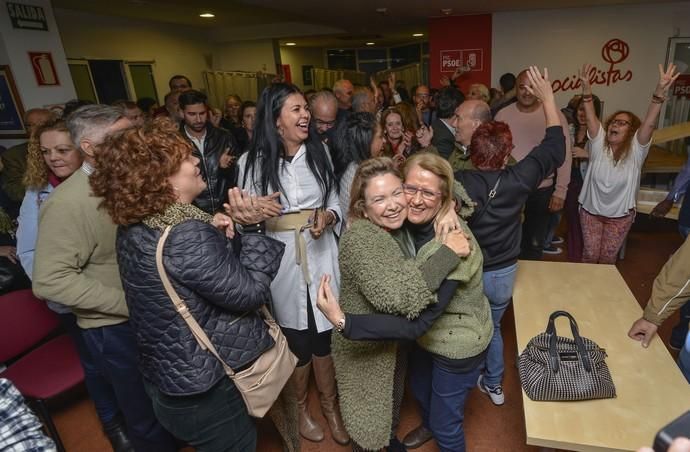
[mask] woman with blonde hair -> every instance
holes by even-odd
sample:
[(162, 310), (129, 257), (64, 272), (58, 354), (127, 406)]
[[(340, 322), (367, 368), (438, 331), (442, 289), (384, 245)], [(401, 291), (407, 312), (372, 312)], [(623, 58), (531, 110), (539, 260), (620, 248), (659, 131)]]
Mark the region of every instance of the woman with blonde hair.
[[(461, 234), (452, 234), (448, 237), (464, 236), (470, 245), (451, 271), (435, 275), (443, 281), (430, 289), (437, 290), (437, 303), (416, 315), (382, 309), (378, 311), (406, 316), (411, 322), (403, 318), (378, 314), (365, 316), (349, 314), (363, 314), (356, 294), (345, 289), (348, 274), (361, 285), (369, 281), (386, 287), (389, 280), (379, 272), (363, 272), (363, 266), (371, 265), (373, 245), (362, 245), (368, 238), (354, 234), (361, 225), (353, 222), (353, 233), (344, 235), (341, 247), (342, 304), (346, 314), (338, 307), (336, 298), (329, 293), (326, 285), (320, 293), (320, 304), (330, 321), (341, 325), (345, 337), (355, 340), (416, 339), (418, 343), (411, 356), (410, 368), (412, 389), (422, 409), (423, 424), (404, 439), (406, 447), (417, 447), (434, 435), (442, 451), (461, 451), (466, 449), (462, 427), (464, 404), (468, 393), (476, 383), (493, 330), (489, 305), (483, 293), (482, 278), (482, 254), (468, 226), (460, 220)], [(430, 258), (443, 250), (441, 243), (435, 240), (434, 221), (452, 206), (455, 190), (467, 199), (463, 189), (455, 187), (453, 171), (446, 159), (430, 153), (420, 153), (410, 158), (405, 165), (402, 189), (407, 205), (407, 222), (401, 230), (398, 224), (385, 224), (408, 258), (416, 256), (417, 265), (424, 267), (431, 263)], [(371, 222), (376, 215), (367, 203), (369, 197), (376, 203), (375, 191), (382, 184), (371, 182), (365, 191), (364, 210)], [(342, 367), (344, 387), (355, 386), (358, 381), (356, 371), (344, 363)], [(343, 390), (343, 411), (347, 422), (357, 401), (348, 399)], [(351, 208), (357, 208), (358, 184), (354, 181)], [(342, 343), (344, 349), (361, 346), (359, 342), (353, 343), (335, 339), (333, 344)], [(399, 269), (396, 263), (397, 272), (410, 279), (415, 273)], [(372, 377), (359, 383), (371, 385)], [(360, 246), (367, 246), (367, 251), (356, 252)], [(383, 303), (384, 297), (380, 296), (373, 303)], [(464, 209), (463, 214), (470, 214), (472, 209)]]
[(487, 104), (490, 102), (491, 98), (489, 90), (486, 85), (480, 83), (476, 83), (471, 85), (466, 99), (480, 100), (486, 102)]

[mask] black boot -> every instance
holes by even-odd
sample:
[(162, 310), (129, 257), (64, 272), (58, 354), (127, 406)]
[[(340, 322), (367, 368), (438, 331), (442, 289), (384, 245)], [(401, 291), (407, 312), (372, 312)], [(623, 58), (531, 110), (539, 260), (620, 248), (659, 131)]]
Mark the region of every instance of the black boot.
[(104, 432), (112, 446), (114, 452), (135, 452), (127, 436), (124, 423), (122, 422), (117, 417), (109, 422), (103, 424)]

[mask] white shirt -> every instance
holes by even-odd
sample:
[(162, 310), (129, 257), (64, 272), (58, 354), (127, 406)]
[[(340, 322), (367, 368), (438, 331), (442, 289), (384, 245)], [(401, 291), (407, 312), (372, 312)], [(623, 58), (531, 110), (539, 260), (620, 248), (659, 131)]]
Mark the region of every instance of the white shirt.
[(590, 137), (588, 132), (590, 152), (589, 165), (578, 200), (584, 209), (591, 214), (614, 218), (622, 217), (628, 214), (630, 209), (635, 209), (637, 194), (639, 189), (641, 169), (649, 151), (651, 141), (644, 145), (640, 143), (636, 132), (631, 143), (631, 150), (625, 159), (615, 164), (611, 150), (605, 144), (605, 132), (601, 124), (596, 137)]
[[(294, 231), (274, 232), (267, 232), (267, 235), (281, 241), (286, 245), (280, 268), (271, 285), (274, 314), (279, 324), (284, 327), (299, 330), (308, 329), (307, 306), (307, 290), (310, 299), (318, 333), (332, 329), (331, 324), (316, 306), (317, 292), (321, 276), (325, 274), (331, 274), (331, 289), (339, 297), (339, 286), (338, 247), (334, 232), (324, 232), (318, 240), (313, 239), (309, 231), (305, 230), (302, 234), (306, 242), (308, 266), (312, 283), (308, 287), (304, 280), (300, 266), (296, 263)], [(343, 218), (335, 188), (329, 193), (327, 205), (323, 206), (323, 196), (316, 178), (311, 171), (306, 160), (306, 147), (303, 143), (291, 162), (280, 161), (280, 180), (283, 187), (280, 200), (285, 212), (297, 212), (301, 209), (315, 209), (324, 207), (335, 212), (339, 219)], [(239, 174), (238, 183), (242, 188), (252, 194), (261, 195), (260, 180), (260, 169), (255, 167), (253, 173), (244, 181), (248, 154), (244, 153), (238, 161)], [(340, 225), (332, 225), (332, 231), (339, 231)], [(276, 191), (269, 186), (268, 193)]]
[(204, 131), (204, 135), (200, 138), (195, 137), (194, 135), (189, 132), (186, 125), (184, 127), (185, 133), (188, 137), (191, 140), (202, 155), (204, 154), (204, 145), (206, 133), (206, 131)]

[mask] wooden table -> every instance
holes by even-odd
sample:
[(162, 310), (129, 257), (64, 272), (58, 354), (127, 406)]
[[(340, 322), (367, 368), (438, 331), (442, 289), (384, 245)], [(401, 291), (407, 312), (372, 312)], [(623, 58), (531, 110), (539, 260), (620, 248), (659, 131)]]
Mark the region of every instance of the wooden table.
[(678, 173), (686, 163), (687, 157), (684, 155), (680, 155), (672, 153), (661, 147), (656, 145), (652, 145), (642, 169), (642, 173)]
[[(549, 314), (556, 310), (567, 310), (577, 319), (581, 335), (591, 339), (607, 350), (607, 362), (617, 389), (617, 399), (574, 402), (534, 402), (523, 393), (527, 444), (576, 451), (630, 451), (652, 443), (655, 434), (663, 426), (690, 408), (690, 387), (661, 341), (656, 337), (646, 350), (626, 335), (633, 322), (641, 316), (642, 310), (614, 265), (605, 265), (520, 261), (513, 297), (518, 350), (521, 352), (532, 337), (545, 330)], [(567, 319), (559, 319), (556, 324), (559, 335), (571, 337)]]

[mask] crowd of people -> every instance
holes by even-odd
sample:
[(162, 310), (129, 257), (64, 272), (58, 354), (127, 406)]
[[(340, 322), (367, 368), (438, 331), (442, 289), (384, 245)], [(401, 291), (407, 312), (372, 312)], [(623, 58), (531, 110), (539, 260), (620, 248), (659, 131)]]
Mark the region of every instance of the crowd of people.
[[(441, 451), (466, 451), (463, 425), (465, 400), (475, 386), (498, 407), (517, 394), (503, 394), (504, 358), (501, 320), (511, 301), (519, 259), (541, 260), (544, 253), (561, 253), (555, 233), (565, 214), (569, 261), (613, 264), (633, 221), (640, 174), (663, 101), (678, 74), (674, 66), (662, 69), (645, 118), (620, 110), (601, 120), (601, 105), (589, 82), (592, 66), (584, 65), (579, 73), (583, 90), (561, 110), (556, 103), (547, 70), (534, 67), (500, 77), (500, 90), (474, 83), (465, 95), (455, 84), (462, 71), (442, 80), (438, 91), (421, 84), (408, 90), (394, 77), (362, 87), (341, 79), (330, 89), (303, 93), (294, 85), (277, 81), (261, 91), (256, 103), (229, 94), (221, 111), (183, 75), (172, 76), (163, 107), (148, 98), (105, 105), (71, 102), (59, 116), (42, 108), (28, 111), (29, 142), (4, 152), (1, 177), (5, 215), (18, 222), (16, 245), (0, 246), (0, 254), (23, 266), (35, 294), (47, 302), (74, 340), (86, 375), (86, 386), (104, 430), (115, 451), (173, 451), (184, 442), (201, 451), (256, 450), (256, 427), (226, 369), (245, 370), (275, 343), (258, 309), (268, 304), (298, 362), (285, 389), (287, 401), (270, 413), (288, 450), (298, 450), (300, 437), (316, 443), (327, 437), (354, 450), (402, 451), (419, 447), (434, 437)], [(657, 278), (651, 303), (629, 333), (646, 346), (660, 324), (689, 299), (686, 243)], [(422, 423), (401, 439), (397, 434), (403, 391), (408, 383), (419, 405)], [(222, 362), (199, 342), (182, 315), (193, 317), (216, 347)], [(327, 424), (322, 426), (310, 412), (308, 400), (312, 373)], [(169, 297), (159, 263), (188, 308), (181, 313)], [(690, 355), (680, 358), (690, 382)]]

